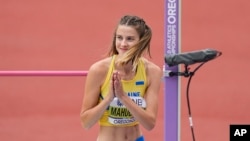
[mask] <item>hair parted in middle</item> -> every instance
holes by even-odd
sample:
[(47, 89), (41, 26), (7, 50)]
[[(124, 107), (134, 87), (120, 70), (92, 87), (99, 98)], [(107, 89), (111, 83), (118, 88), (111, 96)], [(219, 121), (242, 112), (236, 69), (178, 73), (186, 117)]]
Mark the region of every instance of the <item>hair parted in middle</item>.
[(146, 50), (148, 54), (151, 58), (150, 49), (150, 42), (152, 37), (152, 33), (151, 28), (147, 25), (143, 19), (137, 16), (125, 15), (120, 19), (119, 23), (116, 28), (113, 35), (113, 39), (111, 47), (109, 52), (108, 53), (109, 56), (117, 55), (118, 53), (118, 51), (116, 49), (116, 31), (119, 25), (124, 25), (133, 27), (137, 32), (140, 38), (137, 44), (136, 44), (128, 50), (124, 56), (119, 60), (117, 62), (118, 65), (122, 65), (126, 64), (131, 61), (132, 61), (133, 67), (135, 69), (138, 63), (139, 59)]

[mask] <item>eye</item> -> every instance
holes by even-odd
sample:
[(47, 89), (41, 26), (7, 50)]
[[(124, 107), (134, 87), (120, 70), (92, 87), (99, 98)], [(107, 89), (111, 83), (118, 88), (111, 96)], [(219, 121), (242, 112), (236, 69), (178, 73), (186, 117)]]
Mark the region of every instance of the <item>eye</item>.
[(116, 36), (117, 41), (118, 40), (122, 40), (123, 39), (122, 36), (118, 36), (120, 35)]
[(127, 37), (128, 42), (129, 41), (133, 41), (135, 39), (132, 37)]

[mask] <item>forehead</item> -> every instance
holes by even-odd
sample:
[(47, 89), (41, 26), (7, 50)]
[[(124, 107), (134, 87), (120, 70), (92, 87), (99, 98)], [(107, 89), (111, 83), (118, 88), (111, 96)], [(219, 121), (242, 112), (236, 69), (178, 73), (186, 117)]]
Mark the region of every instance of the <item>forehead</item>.
[(116, 33), (117, 35), (130, 36), (139, 36), (138, 33), (133, 26), (121, 25), (120, 24), (117, 28)]

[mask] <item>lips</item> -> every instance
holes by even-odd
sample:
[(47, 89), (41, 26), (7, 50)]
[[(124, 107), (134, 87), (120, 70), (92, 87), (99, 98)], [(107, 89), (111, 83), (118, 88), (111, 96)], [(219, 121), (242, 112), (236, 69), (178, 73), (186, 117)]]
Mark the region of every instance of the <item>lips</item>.
[(125, 48), (118, 48), (123, 51), (127, 51), (129, 49)]

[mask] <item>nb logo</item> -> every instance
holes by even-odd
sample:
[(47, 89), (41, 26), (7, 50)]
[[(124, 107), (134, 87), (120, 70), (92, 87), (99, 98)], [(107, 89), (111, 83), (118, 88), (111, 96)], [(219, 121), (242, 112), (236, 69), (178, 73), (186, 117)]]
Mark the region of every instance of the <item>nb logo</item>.
[(124, 105), (119, 101), (121, 100), (117, 100), (117, 105), (121, 107)]

